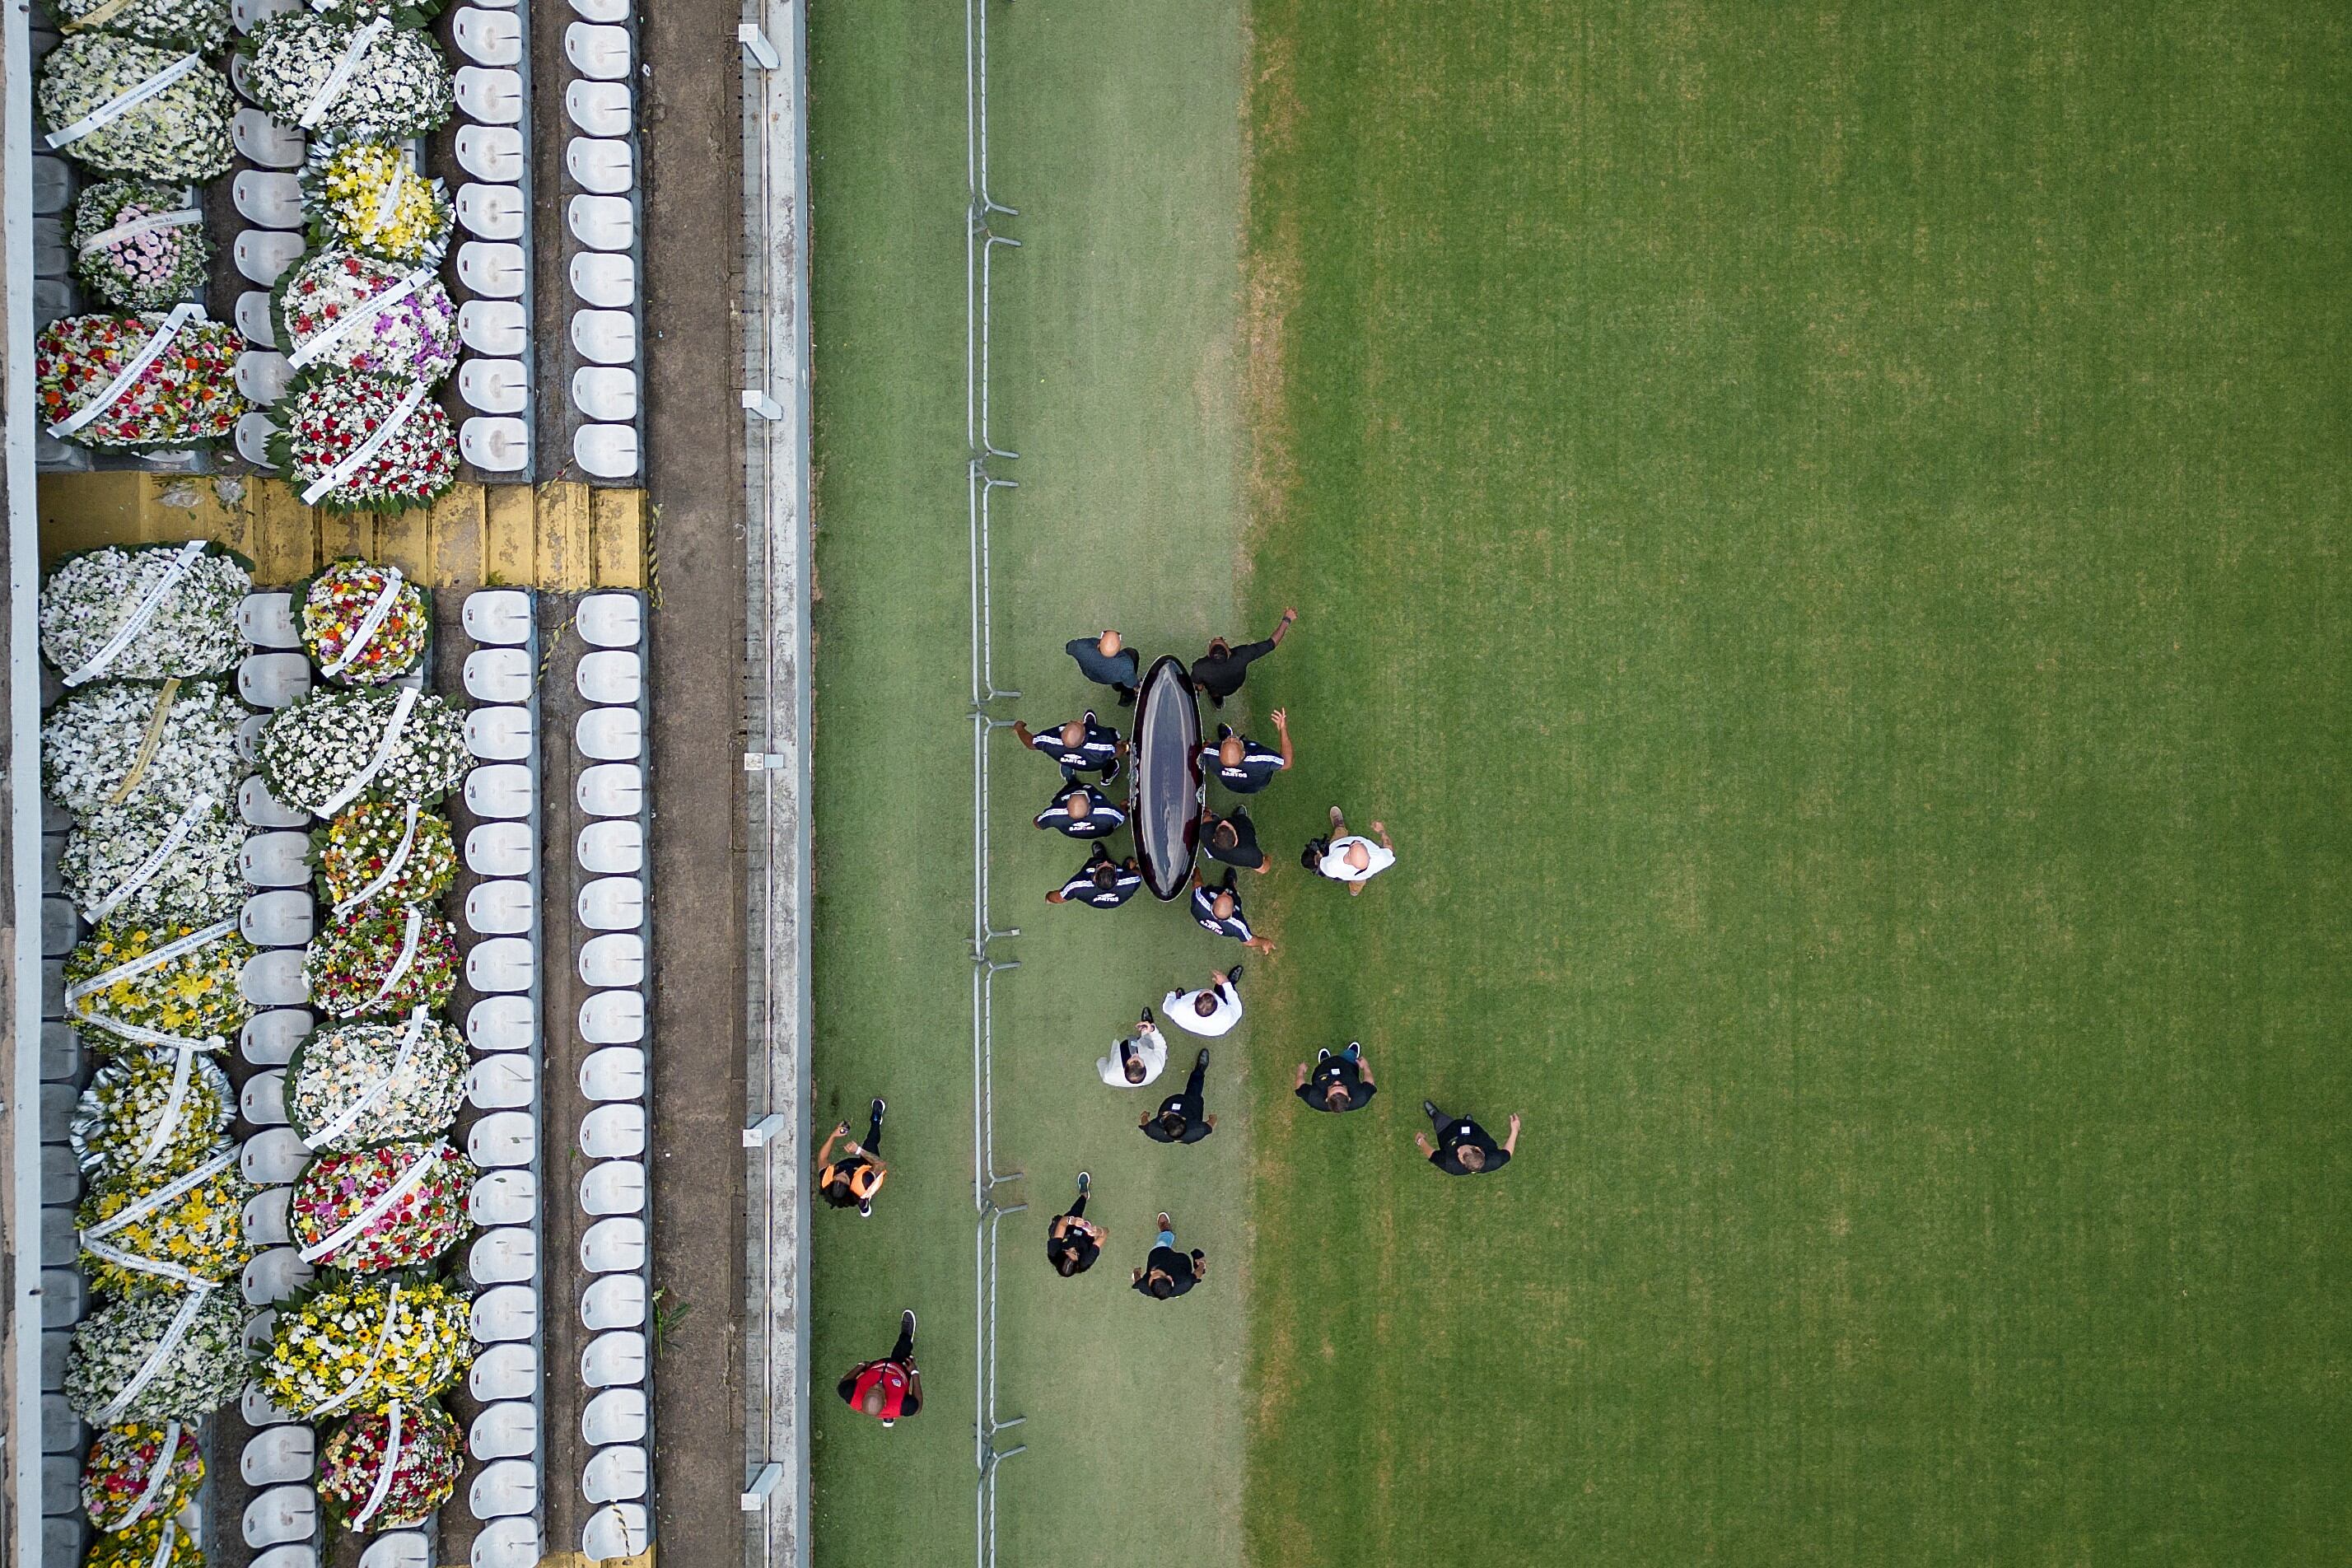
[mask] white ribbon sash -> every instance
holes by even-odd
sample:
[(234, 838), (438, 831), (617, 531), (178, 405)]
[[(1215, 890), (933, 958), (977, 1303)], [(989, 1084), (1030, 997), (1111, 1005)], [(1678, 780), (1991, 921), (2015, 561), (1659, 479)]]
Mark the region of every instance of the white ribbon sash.
[(404, 194), (404, 186), (410, 177), (409, 165), (404, 156), (394, 156), (391, 174), (383, 190), (378, 193), (374, 208), (360, 237), (362, 244), (370, 241), (396, 214), (400, 199)]
[(422, 382), (413, 384), (389, 417), (367, 439), (321, 478), (309, 485), (302, 493), (303, 505), (311, 505), (343, 483), (367, 463), (415, 414), (425, 399), (428, 389)]
[[(83, 665), (61, 678), (67, 686), (76, 686), (103, 673), (116, 660), (172, 593), (206, 547), (206, 542), (200, 539), (187, 541), (168, 565), (165, 574), (142, 596), (106, 644)], [(142, 368), (153, 355), (144, 355), (134, 368)], [(178, 329), (165, 323), (173, 334)]]
[(200, 792), (191, 800), (161, 842), (107, 898), (84, 911), (90, 924), (98, 924), (159, 872), (184, 841), (197, 822), (210, 810), (215, 801), (209, 794)]
[(404, 1408), (401, 1401), (394, 1399), (389, 1403), (387, 1413), (387, 1437), (379, 1472), (366, 1501), (350, 1521), (353, 1530), (364, 1530), (388, 1498), (402, 1447), (402, 1425)]
[(334, 321), (325, 331), (305, 341), (289, 355), (289, 364), (298, 369), (315, 362), (345, 335), (370, 321), (394, 305), (404, 300), (436, 276), (431, 268), (421, 268), (406, 275), (393, 288), (362, 301)]
[(101, 1237), (134, 1223), (185, 1194), (234, 1163), (238, 1158), (238, 1150), (234, 1146), (165, 1186), (135, 1201), (107, 1219), (79, 1233), (85, 1246), (91, 1237)]
[(343, 919), (352, 910), (363, 906), (394, 880), (403, 869), (412, 851), (419, 818), (419, 807), (415, 802), (406, 804), (404, 834), (383, 870), (375, 879), (350, 898), (337, 903), (332, 910), (336, 919)]
[(91, 1418), (93, 1426), (113, 1425), (157, 1377), (174, 1353), (191, 1328), (213, 1287), (208, 1282), (192, 1288), (164, 1331), (164, 1335), (124, 1387)]
[(238, 921), (233, 917), (216, 922), (68, 987), (65, 996), (69, 1008), (83, 997), (104, 989), (120, 980), (161, 965), (235, 931)]
[(406, 910), (403, 944), (394, 963), (375, 992), (355, 1010), (352, 1016), (363, 1016), (370, 1012), (392, 992), (412, 965), (421, 933), (424, 914), (420, 908), (411, 907)]
[[(368, 765), (314, 814), (321, 818), (331, 818), (369, 786), (390, 760), (420, 693), (414, 688), (403, 687), (397, 695), (387, 726)], [(421, 396), (423, 389), (420, 385), (413, 395)]]
[(305, 1263), (317, 1263), (356, 1237), (413, 1192), (440, 1162), (437, 1144), (412, 1163), (392, 1184), (366, 1205), (353, 1218), (323, 1239), (300, 1249), (298, 1255)]
[(152, 232), (200, 223), (204, 217), (200, 208), (180, 208), (121, 221), (81, 242), (78, 247), (78, 255), (87, 256), (116, 243), (134, 239)]
[(401, 1286), (396, 1282), (390, 1287), (386, 1300), (384, 1321), (376, 1345), (365, 1365), (341, 1392), (323, 1402), (311, 1413), (314, 1418), (324, 1415), (343, 1406), (368, 1386), (387, 1351), (392, 1334), (398, 1320)]
[(184, 1285), (209, 1287), (213, 1282), (176, 1264), (127, 1252), (102, 1242), (91, 1241), (85, 1236), (81, 1242), (82, 1248), (91, 1256), (133, 1271), (170, 1279)]
[(385, 583), (363, 616), (357, 628), (335, 660), (322, 667), (321, 673), (331, 679), (346, 669), (378, 631), (396, 603), (404, 582), (403, 575), (397, 566), (384, 568)]
[(175, 1547), (178, 1531), (174, 1521), (164, 1521), (160, 1530), (156, 1552), (151, 1560), (149, 1568), (163, 1568), (170, 1560)]
[(360, 29), (335, 65), (317, 93), (298, 119), (298, 126), (306, 131), (315, 129), (319, 120), (344, 91), (357, 68), (376, 38), (391, 29), (389, 19), (380, 16)]
[(428, 1009), (421, 1005), (413, 1009), (394, 1058), (385, 1075), (372, 1084), (362, 1095), (305, 1142), (315, 1151), (323, 1151), (348, 1130), (385, 1094), (421, 1043), (429, 1016)]
[(184, 1046), (176, 1049), (173, 1079), (167, 1099), (154, 1131), (134, 1164), (134, 1168), (143, 1168), (160, 1156), (178, 1130), (184, 1111), (195, 1054), (194, 1049)]
[[(143, 1518), (160, 1496), (173, 1468), (182, 1430), (181, 1423), (175, 1418), (167, 1422), (158, 1459), (151, 1470), (140, 1499), (125, 1517), (119, 1529), (127, 1529)], [(164, 1528), (167, 1534), (173, 1527), (167, 1522)]]
[(58, 149), (88, 136), (141, 103), (163, 92), (202, 63), (200, 56), (191, 52), (137, 85), (96, 108), (89, 115), (61, 130), (48, 133), (45, 141), (51, 149)]
[(47, 427), (51, 437), (62, 439), (79, 430), (128, 392), (176, 336), (184, 325), (202, 315), (202, 306), (185, 301), (173, 309), (135, 358), (92, 400), (68, 417)]

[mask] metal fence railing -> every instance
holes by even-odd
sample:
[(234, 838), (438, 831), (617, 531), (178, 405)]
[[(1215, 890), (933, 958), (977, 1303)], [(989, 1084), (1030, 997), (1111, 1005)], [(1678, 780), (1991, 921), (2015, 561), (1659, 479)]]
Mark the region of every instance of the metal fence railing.
[(992, 994), (995, 975), (1018, 966), (1018, 960), (993, 956), (992, 943), (1020, 933), (1017, 928), (995, 928), (991, 918), (989, 736), (1013, 721), (990, 712), (991, 704), (1020, 694), (997, 686), (993, 674), (991, 515), (993, 491), (1018, 484), (990, 470), (992, 460), (1015, 460), (1018, 454), (996, 443), (990, 422), (991, 311), (993, 256), (999, 247), (1018, 247), (1019, 241), (994, 232), (991, 220), (1018, 213), (992, 197), (988, 184), (986, 0), (966, 0), (967, 178), (966, 241), (967, 490), (970, 539), (971, 709), (973, 766), (973, 898), (971, 935), (973, 1082), (975, 1363), (975, 1561), (978, 1568), (994, 1568), (997, 1535), (997, 1473), (1003, 1460), (1025, 1450), (1025, 1444), (1000, 1449), (998, 1436), (1025, 1418), (1002, 1415), (998, 1403), (998, 1233), (1003, 1215), (1023, 1212), (1027, 1205), (1000, 1203), (997, 1189), (1021, 1178), (1021, 1173), (997, 1170), (993, 1145)]

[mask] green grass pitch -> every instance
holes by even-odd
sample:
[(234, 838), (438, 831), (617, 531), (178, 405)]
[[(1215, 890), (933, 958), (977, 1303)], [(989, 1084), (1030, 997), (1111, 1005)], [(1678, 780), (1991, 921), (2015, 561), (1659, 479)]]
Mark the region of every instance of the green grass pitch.
[[(1003, 980), (1003, 1141), (1037, 1207), (1007, 1226), (1006, 1398), (1036, 1446), (1004, 1470), (1005, 1562), (1330, 1565), (1461, 1562), (2238, 1565), (2338, 1563), (2352, 1522), (2352, 1196), (2346, 450), (2352, 449), (2352, 175), (2342, 153), (2352, 28), (2336, 6), (1255, 4), (1113, 8), (1022, 0), (992, 9), (999, 194), (1024, 208), (1000, 306), (1000, 409), (1023, 458), (1000, 516), (1000, 658), (1033, 722), (1072, 706), (1060, 638), (1114, 619), (1153, 646), (1304, 616), (1247, 697), (1291, 710), (1302, 763), (1259, 799), (1278, 863), (1252, 911), (1279, 942), (1211, 1085), (1221, 1134), (1199, 1151), (1146, 1149), (1090, 1063), (1136, 1003), (1227, 954), (1159, 909), (1096, 917), (1033, 901), (1076, 857), (1022, 827), (1036, 777), (1001, 742), (998, 881), (1024, 967)], [(887, 1088), (907, 1110), (908, 1162), (873, 1222), (817, 1215), (818, 1542), (825, 1563), (933, 1563), (970, 1549), (970, 1236), (963, 1021), (960, 7), (828, 6), (814, 14), (820, 518), (818, 1114)], [(833, 1415), (835, 1364), (880, 1352), (901, 1303), (940, 1323), (931, 1413), (887, 1435)], [(1423, 1093), (1492, 1121), (1527, 1113), (1519, 1159), (1488, 1181), (1441, 1179), (1410, 1144)], [(1356, 900), (1298, 871), (1295, 851), (1332, 801), (1390, 824), (1402, 860)], [(1034, 1231), (1082, 1161), (1104, 1184), (1113, 1255), (1085, 1282), (1046, 1276)], [(1173, 1308), (1124, 1291), (1129, 1254), (1163, 1202), (1230, 1267)], [(1385, 1092), (1364, 1115), (1309, 1119), (1288, 1096), (1293, 1062), (1362, 1037)]]

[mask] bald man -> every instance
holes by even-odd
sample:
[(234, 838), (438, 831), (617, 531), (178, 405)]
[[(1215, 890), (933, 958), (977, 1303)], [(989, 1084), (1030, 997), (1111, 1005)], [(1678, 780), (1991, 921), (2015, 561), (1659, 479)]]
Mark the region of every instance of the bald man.
[(1132, 706), (1136, 697), (1136, 684), (1139, 672), (1139, 658), (1134, 650), (1125, 647), (1120, 635), (1116, 629), (1104, 629), (1097, 637), (1075, 637), (1065, 646), (1087, 680), (1113, 688), (1120, 706)]
[(1015, 721), (1013, 731), (1022, 745), (1046, 755), (1061, 765), (1066, 779), (1075, 779), (1082, 773), (1098, 773), (1106, 783), (1118, 775), (1124, 743), (1116, 731), (1098, 722), (1094, 712), (1088, 710), (1081, 719), (1071, 720), (1041, 732), (1032, 732), (1022, 721)]
[(1035, 826), (1058, 831), (1070, 837), (1083, 839), (1106, 837), (1126, 824), (1127, 815), (1093, 784), (1074, 783), (1058, 794), (1049, 806), (1034, 819)]
[(1198, 924), (1210, 932), (1240, 941), (1244, 946), (1271, 957), (1276, 947), (1270, 939), (1255, 933), (1245, 919), (1235, 887), (1235, 872), (1228, 868), (1222, 887), (1211, 888), (1197, 869), (1192, 873), (1191, 908)]
[(1203, 769), (1228, 790), (1236, 794), (1254, 794), (1265, 789), (1277, 773), (1292, 767), (1296, 758), (1284, 709), (1275, 709), (1270, 715), (1279, 740), (1279, 751), (1271, 750), (1220, 723), (1215, 741), (1202, 744), (1200, 759)]
[(853, 1408), (879, 1420), (884, 1427), (892, 1427), (899, 1417), (916, 1415), (921, 1407), (920, 1374), (913, 1361), (917, 1314), (908, 1310), (902, 1313), (901, 1329), (894, 1349), (887, 1358), (858, 1364), (839, 1381), (836, 1392)]

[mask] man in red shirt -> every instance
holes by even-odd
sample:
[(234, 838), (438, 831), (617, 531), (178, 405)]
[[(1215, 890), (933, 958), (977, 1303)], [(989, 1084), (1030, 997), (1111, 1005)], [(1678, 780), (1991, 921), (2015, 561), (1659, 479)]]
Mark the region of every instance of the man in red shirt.
[(902, 1325), (896, 1345), (887, 1358), (858, 1364), (842, 1378), (837, 1385), (840, 1396), (854, 1408), (880, 1420), (883, 1426), (891, 1427), (900, 1416), (916, 1415), (921, 1407), (920, 1378), (912, 1355), (916, 1328), (916, 1314), (908, 1310), (902, 1314)]

